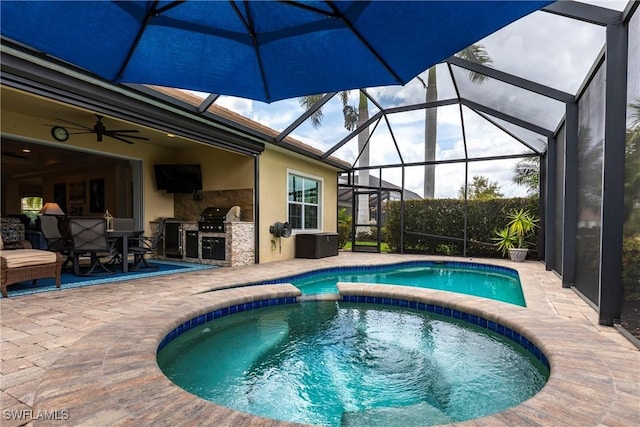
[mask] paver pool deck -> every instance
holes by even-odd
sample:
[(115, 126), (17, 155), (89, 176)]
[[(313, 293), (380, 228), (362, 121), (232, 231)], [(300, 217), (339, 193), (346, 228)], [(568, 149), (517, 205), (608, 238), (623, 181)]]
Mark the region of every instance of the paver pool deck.
[(376, 265), (414, 260), (456, 260), (512, 267), (519, 272), (527, 304), (526, 308), (475, 297), (431, 290), (402, 287), (344, 285), (342, 291), (357, 294), (365, 292), (419, 301), (433, 301), (486, 316), (525, 334), (547, 355), (552, 367), (550, 380), (540, 393), (515, 408), (487, 417), (460, 423), (469, 426), (640, 426), (640, 351), (614, 328), (598, 325), (596, 311), (572, 290), (562, 288), (560, 279), (538, 262), (514, 263), (504, 260), (345, 252), (336, 257), (313, 260), (299, 259), (257, 265), (213, 269), (70, 289), (63, 289), (32, 295), (11, 297), (0, 300), (0, 406), (2, 410), (1, 426), (34, 425), (71, 425), (94, 426), (129, 425), (192, 425), (230, 426), (295, 425), (241, 413), (204, 401), (175, 386), (161, 373), (155, 362), (155, 353), (160, 340), (177, 325), (214, 308), (267, 298), (298, 295), (298, 291), (290, 285), (235, 286), (329, 267), (359, 265)]

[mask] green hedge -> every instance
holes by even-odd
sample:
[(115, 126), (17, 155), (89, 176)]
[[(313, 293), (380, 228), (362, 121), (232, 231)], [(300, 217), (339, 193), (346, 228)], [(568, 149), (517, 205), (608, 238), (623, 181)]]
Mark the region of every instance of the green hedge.
[[(495, 199), (487, 201), (479, 201), (471, 200), (467, 202), (467, 227), (468, 233), (467, 256), (501, 257), (500, 252), (494, 247), (472, 242), (493, 243), (494, 231), (504, 227), (507, 222), (507, 213), (515, 209), (528, 209), (537, 216), (539, 211), (538, 197), (526, 198)], [(404, 219), (406, 231), (464, 239), (464, 201), (456, 199), (436, 199), (430, 200), (405, 201)], [(430, 254), (463, 255), (463, 243), (405, 234), (404, 245), (404, 252), (417, 252)], [(387, 220), (384, 238), (393, 252), (398, 252), (400, 243), (400, 201), (388, 202)], [(528, 248), (532, 251), (537, 251), (537, 230), (536, 235), (529, 241)]]
[(348, 241), (351, 233), (351, 226), (352, 225), (348, 224), (339, 223), (338, 226), (338, 232), (339, 238), (338, 236), (339, 243), (338, 241), (339, 248), (343, 248)]

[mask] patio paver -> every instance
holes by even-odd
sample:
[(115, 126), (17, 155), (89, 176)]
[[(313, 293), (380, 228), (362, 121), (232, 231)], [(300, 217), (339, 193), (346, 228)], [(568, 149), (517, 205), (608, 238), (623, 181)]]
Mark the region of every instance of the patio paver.
[[(198, 271), (83, 288), (67, 289), (0, 300), (0, 340), (1, 350), (0, 383), (3, 426), (23, 425), (26, 421), (15, 419), (29, 411), (58, 411), (59, 421), (34, 420), (33, 424), (82, 425), (186, 425), (286, 425), (226, 409), (203, 401), (178, 388), (162, 375), (155, 364), (155, 349), (161, 338), (173, 327), (199, 310), (222, 302), (258, 298), (274, 290), (269, 287), (250, 287), (227, 289), (241, 283), (259, 281), (316, 269), (344, 265), (362, 265), (443, 258), (410, 255), (342, 253), (338, 256), (314, 260), (299, 259), (266, 264)], [(537, 262), (517, 264), (502, 260), (452, 258), (458, 260), (488, 263), (515, 268), (519, 271), (528, 308), (503, 308), (497, 316), (506, 316), (504, 321), (526, 325), (542, 342), (543, 351), (552, 353), (551, 362), (557, 369), (547, 386), (554, 393), (541, 393), (518, 407), (487, 419), (468, 421), (465, 425), (640, 425), (640, 352), (614, 329), (597, 324), (597, 313), (570, 289), (562, 289), (560, 279)], [(476, 307), (495, 311), (502, 303), (487, 300), (486, 304), (473, 302)], [(444, 293), (428, 290), (415, 290), (416, 297), (436, 296)], [(456, 295), (448, 300), (464, 304), (476, 298)], [(219, 292), (200, 293), (212, 289), (224, 290)]]

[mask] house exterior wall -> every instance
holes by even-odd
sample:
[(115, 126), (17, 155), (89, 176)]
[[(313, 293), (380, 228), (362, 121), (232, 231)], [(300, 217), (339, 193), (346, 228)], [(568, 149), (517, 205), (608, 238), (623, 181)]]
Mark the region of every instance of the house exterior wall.
[[(155, 177), (153, 165), (161, 163), (199, 163), (202, 169), (203, 189), (205, 195), (231, 191), (246, 194), (254, 190), (254, 157), (235, 153), (193, 142), (193, 146), (173, 149), (142, 141), (128, 144), (106, 138), (101, 142), (97, 142), (94, 134), (73, 135), (64, 143), (56, 143), (50, 135), (52, 120), (3, 109), (1, 117), (2, 131), (4, 135), (71, 149), (75, 148), (101, 155), (114, 156), (126, 160), (142, 162), (143, 224), (147, 235), (151, 235), (150, 222), (162, 217), (175, 217), (183, 211), (196, 212), (202, 209), (176, 209), (176, 196), (197, 204), (190, 195), (169, 194), (155, 190)], [(276, 146), (268, 145), (266, 149), (258, 158), (260, 194), (254, 194), (254, 204), (259, 203), (259, 223), (256, 231), (259, 235), (259, 262), (271, 262), (295, 257), (295, 234), (290, 238), (282, 238), (280, 243), (269, 232), (269, 226), (278, 221), (287, 221), (287, 171), (291, 171), (318, 178), (322, 181), (321, 206), (321, 232), (336, 232), (337, 198), (336, 169)], [(89, 168), (79, 164), (77, 170), (45, 172), (39, 179), (45, 201), (53, 200), (53, 184), (83, 181), (87, 187), (91, 179), (103, 178), (105, 182), (105, 206), (113, 212), (110, 205), (116, 197), (123, 198), (114, 191), (120, 172), (105, 164), (104, 168)], [(3, 212), (19, 212), (20, 181), (11, 179), (2, 181), (2, 192)], [(83, 215), (97, 215), (84, 208)], [(249, 221), (253, 221), (253, 211), (250, 216), (244, 216)], [(198, 218), (178, 218), (193, 221)], [(127, 182), (128, 189), (132, 182)]]
[(259, 222), (258, 226), (259, 240), (259, 262), (263, 263), (288, 259), (295, 257), (295, 232), (288, 238), (275, 238), (269, 231), (269, 227), (276, 222), (285, 222), (287, 218), (287, 173), (289, 169), (297, 172), (321, 178), (323, 183), (321, 193), (321, 227), (323, 232), (336, 232), (337, 226), (337, 195), (336, 170), (313, 160), (306, 159), (273, 146), (268, 146), (259, 159)]

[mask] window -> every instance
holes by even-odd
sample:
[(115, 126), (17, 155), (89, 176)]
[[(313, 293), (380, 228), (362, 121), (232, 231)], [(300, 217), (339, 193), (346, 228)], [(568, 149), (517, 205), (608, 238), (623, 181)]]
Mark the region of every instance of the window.
[(322, 227), (320, 223), (321, 211), (320, 197), (322, 180), (294, 173), (288, 172), (288, 220), (293, 230), (318, 230)]
[(43, 206), (43, 197), (35, 197), (25, 197), (21, 198), (21, 213), (27, 215), (31, 220), (33, 224), (37, 218), (39, 212)]

